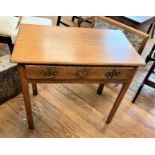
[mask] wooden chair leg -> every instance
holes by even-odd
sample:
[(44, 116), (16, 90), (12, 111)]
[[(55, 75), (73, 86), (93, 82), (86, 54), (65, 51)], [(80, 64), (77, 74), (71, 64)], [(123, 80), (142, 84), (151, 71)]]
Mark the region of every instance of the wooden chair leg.
[(150, 60), (151, 62), (151, 57), (155, 49), (155, 44), (154, 44), (150, 52), (147, 56), (145, 60), (145, 61), (147, 64)]
[(61, 16), (58, 16), (57, 21), (57, 25), (58, 27), (61, 23), (62, 24), (68, 27), (70, 25), (68, 25), (62, 21), (61, 20)]
[(101, 95), (103, 91), (104, 85), (103, 83), (100, 83), (98, 88), (97, 93), (99, 95)]
[(153, 24), (154, 23), (150, 24), (149, 28), (147, 32), (147, 34), (149, 34), (152, 28)]
[(57, 26), (59, 26), (60, 25), (61, 17), (62, 16), (58, 16), (57, 21)]
[(78, 23), (78, 27), (80, 27), (83, 21), (82, 17), (80, 15), (78, 18), (77, 25)]
[(155, 22), (154, 22), (152, 30), (151, 38), (153, 39), (154, 38), (155, 26)]
[(136, 95), (135, 96), (132, 101), (133, 104), (136, 100), (144, 85), (144, 82), (143, 82), (137, 91)]
[(33, 96), (34, 96), (38, 95), (37, 84), (36, 83), (32, 83)]
[(74, 22), (74, 21), (76, 17), (77, 16), (73, 16), (72, 18), (72, 22)]
[(154, 62), (148, 73), (145, 78), (138, 90), (135, 96), (132, 101), (133, 104), (136, 100), (144, 85), (148, 80), (150, 75), (152, 74), (155, 68), (155, 62)]

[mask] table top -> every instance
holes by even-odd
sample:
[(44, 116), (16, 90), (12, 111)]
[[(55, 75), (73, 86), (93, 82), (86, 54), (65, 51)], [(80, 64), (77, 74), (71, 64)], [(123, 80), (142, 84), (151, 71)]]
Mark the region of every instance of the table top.
[(73, 65), (103, 65), (114, 66), (112, 65), (119, 66), (141, 66), (145, 65), (144, 61), (137, 52), (132, 46), (131, 44), (125, 36), (122, 31), (118, 30), (103, 30), (88, 28), (63, 27), (54, 27), (46, 26), (30, 25), (22, 24), (19, 31), (13, 52), (11, 59), (11, 62), (19, 63), (24, 64), (40, 64)]
[(139, 24), (145, 23), (146, 22), (150, 20), (150, 21), (154, 20), (154, 16), (123, 16), (126, 18), (130, 20)]

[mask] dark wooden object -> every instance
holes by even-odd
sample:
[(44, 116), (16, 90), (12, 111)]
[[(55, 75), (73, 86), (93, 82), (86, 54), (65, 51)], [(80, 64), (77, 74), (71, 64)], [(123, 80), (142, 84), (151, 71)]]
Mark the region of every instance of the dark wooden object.
[(69, 25), (65, 23), (61, 20), (61, 16), (58, 16), (57, 21), (57, 25), (58, 27), (61, 23), (62, 24), (66, 26), (70, 26)]
[(155, 57), (155, 53), (153, 53), (155, 50), (155, 44), (154, 44), (150, 52), (147, 56), (145, 62), (148, 63), (150, 61), (154, 61)]
[(149, 61), (154, 61), (154, 62), (145, 78), (137, 91), (137, 92), (135, 96), (132, 101), (133, 104), (136, 100), (144, 85), (147, 85), (151, 87), (155, 88), (155, 82), (154, 82), (150, 80), (149, 79), (150, 76), (155, 73), (154, 71), (155, 67), (155, 52), (154, 54), (155, 50), (155, 44), (154, 44), (149, 55), (147, 57), (145, 61), (146, 61), (146, 63)]
[(78, 26), (79, 28), (83, 22), (86, 22), (92, 24), (92, 22), (90, 20), (94, 17), (89, 17), (85, 19), (83, 18), (81, 17), (83, 16), (73, 16), (72, 19), (73, 23), (76, 17)]
[[(149, 35), (152, 30), (151, 37), (152, 38), (154, 37), (155, 23), (155, 17), (153, 16), (110, 16), (110, 18), (111, 18), (122, 23), (132, 27), (143, 31), (148, 33)], [(146, 30), (147, 27), (149, 27), (147, 31)]]
[[(90, 20), (94, 17), (91, 17), (84, 19), (80, 16), (73, 16), (72, 19), (73, 23), (76, 18), (77, 20), (77, 26), (80, 27), (82, 23), (82, 22), (86, 22), (92, 24), (92, 22), (88, 20)], [(66, 26), (70, 26), (69, 25), (65, 23), (61, 20), (61, 16), (58, 16), (57, 21), (57, 26), (59, 26), (61, 24)]]
[(148, 73), (145, 78), (141, 85), (137, 91), (136, 95), (135, 96), (132, 101), (133, 104), (136, 100), (144, 85), (147, 85), (151, 87), (155, 88), (155, 83), (153, 81), (149, 80), (149, 77), (152, 76), (150, 75), (155, 73), (154, 71), (155, 67), (155, 62), (154, 62)]

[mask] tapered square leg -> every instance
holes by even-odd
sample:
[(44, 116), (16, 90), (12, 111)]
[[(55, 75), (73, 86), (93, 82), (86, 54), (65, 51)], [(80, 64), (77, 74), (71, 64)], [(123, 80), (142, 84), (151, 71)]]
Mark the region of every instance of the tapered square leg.
[(24, 101), (25, 105), (27, 118), (29, 126), (30, 129), (34, 129), (34, 126), (32, 113), (31, 104), (29, 90), (28, 84), (28, 80), (26, 74), (25, 65), (18, 64), (20, 65), (18, 65), (18, 69), (20, 77), (20, 78), (22, 89)]
[(37, 84), (36, 83), (32, 83), (33, 96), (34, 96), (38, 95)]
[(97, 93), (99, 95), (101, 95), (103, 91), (104, 85), (103, 83), (100, 83), (98, 88)]
[(155, 26), (155, 22), (154, 22), (152, 30), (151, 39), (155, 38), (154, 37)]
[(113, 106), (106, 122), (106, 123), (110, 123), (114, 116), (122, 100), (124, 96), (127, 91), (130, 84), (131, 83), (126, 83), (124, 84), (123, 84), (122, 88)]

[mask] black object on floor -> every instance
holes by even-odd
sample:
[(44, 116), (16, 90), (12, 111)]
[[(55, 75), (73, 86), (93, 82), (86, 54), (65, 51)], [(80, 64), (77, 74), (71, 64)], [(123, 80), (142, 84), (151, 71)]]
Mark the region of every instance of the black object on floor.
[(153, 53), (155, 49), (155, 43), (154, 45), (150, 53), (151, 53), (150, 58), (147, 59), (146, 62), (150, 61), (154, 61), (153, 64), (150, 69), (144, 80), (137, 91), (136, 95), (135, 96), (132, 101), (133, 104), (136, 100), (144, 85), (147, 85), (153, 88), (155, 88), (155, 82), (154, 82), (150, 80), (149, 79), (150, 76), (155, 73), (154, 71), (155, 67), (155, 54)]

